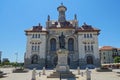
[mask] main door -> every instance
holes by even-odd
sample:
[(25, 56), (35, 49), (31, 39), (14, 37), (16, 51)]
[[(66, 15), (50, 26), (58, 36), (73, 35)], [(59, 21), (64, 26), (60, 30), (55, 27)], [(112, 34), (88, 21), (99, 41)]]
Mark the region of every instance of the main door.
[(88, 56), (87, 59), (87, 64), (93, 64), (93, 57), (92, 56)]
[(32, 64), (38, 64), (38, 55), (33, 55), (31, 61)]

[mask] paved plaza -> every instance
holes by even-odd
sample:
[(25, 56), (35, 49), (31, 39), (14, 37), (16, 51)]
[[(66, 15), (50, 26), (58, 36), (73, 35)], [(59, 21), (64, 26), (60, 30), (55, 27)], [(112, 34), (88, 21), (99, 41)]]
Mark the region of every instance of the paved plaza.
[[(24, 73), (12, 73), (13, 68), (0, 68), (0, 70), (4, 71), (4, 72), (8, 74), (4, 76), (5, 77), (0, 78), (0, 80), (31, 80), (32, 72), (32, 70), (28, 71), (30, 72)], [(119, 69), (117, 70), (113, 70), (113, 72), (97, 72), (93, 69), (92, 71), (91, 69), (91, 74), (92, 72), (91, 76), (91, 80), (120, 80), (120, 74), (116, 73), (116, 71), (120, 71)], [(47, 78), (46, 76), (50, 75), (53, 71), (54, 70), (46, 70), (46, 75), (42, 75), (42, 72), (41, 75), (40, 77), (39, 74), (36, 75), (36, 79), (39, 80), (61, 80), (58, 78)], [(78, 78), (74, 79), (76, 78), (72, 79), (61, 79), (64, 80), (87, 80), (85, 78), (85, 74), (82, 78), (79, 74), (78, 76), (77, 71), (78, 70), (70, 70), (74, 73), (74, 75), (75, 73)], [(43, 71), (41, 70), (37, 70), (37, 73), (41, 72)], [(81, 72), (85, 72), (85, 70), (80, 70)]]

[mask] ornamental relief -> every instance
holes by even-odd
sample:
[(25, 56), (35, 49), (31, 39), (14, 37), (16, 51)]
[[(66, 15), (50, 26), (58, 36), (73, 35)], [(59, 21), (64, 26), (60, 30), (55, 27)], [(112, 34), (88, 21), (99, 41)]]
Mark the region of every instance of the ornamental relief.
[(49, 33), (52, 35), (60, 35), (63, 31), (63, 34), (68, 35), (74, 34), (75, 32), (75, 30), (58, 30), (54, 31), (56, 30), (51, 30)]
[(37, 44), (35, 43), (40, 44), (43, 42), (39, 41), (35, 40), (37, 41), (33, 40), (35, 41), (31, 40), (30, 43), (31, 44)]

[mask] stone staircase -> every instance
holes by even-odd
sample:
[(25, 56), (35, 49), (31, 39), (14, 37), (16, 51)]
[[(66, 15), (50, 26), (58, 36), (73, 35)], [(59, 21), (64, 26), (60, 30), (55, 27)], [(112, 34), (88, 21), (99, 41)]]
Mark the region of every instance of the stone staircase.
[(59, 77), (64, 78), (75, 78), (76, 77), (73, 73), (68, 71), (69, 72), (54, 72), (48, 76), (46, 77), (49, 78), (61, 78)]

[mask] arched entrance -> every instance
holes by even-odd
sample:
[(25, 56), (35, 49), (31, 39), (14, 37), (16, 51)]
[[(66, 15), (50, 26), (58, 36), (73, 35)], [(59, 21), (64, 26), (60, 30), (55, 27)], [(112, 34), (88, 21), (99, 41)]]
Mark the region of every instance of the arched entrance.
[(87, 64), (93, 64), (93, 57), (91, 56), (87, 56)]
[(31, 59), (31, 64), (38, 64), (38, 55), (33, 55)]

